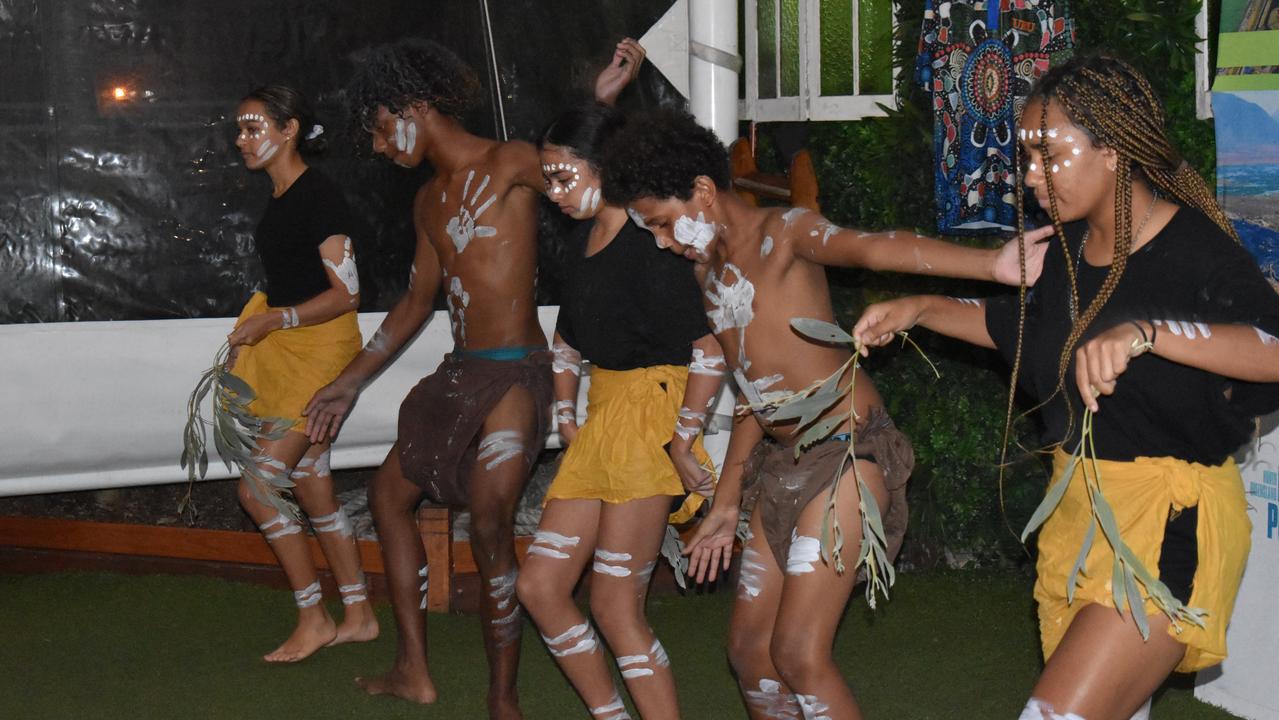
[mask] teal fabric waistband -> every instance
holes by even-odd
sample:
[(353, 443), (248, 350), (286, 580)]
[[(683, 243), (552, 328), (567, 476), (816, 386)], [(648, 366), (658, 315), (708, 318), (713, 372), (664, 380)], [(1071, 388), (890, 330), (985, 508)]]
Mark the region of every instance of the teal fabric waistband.
[(537, 352), (547, 350), (543, 344), (538, 346), (516, 346), (484, 349), (478, 350), (456, 350), (452, 353), (460, 359), (483, 359), (497, 361), (519, 361)]

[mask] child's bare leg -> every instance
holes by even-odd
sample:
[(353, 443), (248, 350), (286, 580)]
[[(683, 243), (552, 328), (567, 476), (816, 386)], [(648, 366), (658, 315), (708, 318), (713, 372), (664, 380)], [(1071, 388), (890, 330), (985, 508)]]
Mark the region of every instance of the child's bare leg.
[(415, 511), (422, 497), (422, 490), (403, 475), (399, 461), (398, 443), (393, 448), (369, 485), (368, 498), (378, 535), (397, 628), (397, 649), (395, 663), (391, 671), (378, 678), (356, 678), (356, 683), (371, 694), (390, 694), (417, 703), (433, 703), (438, 695), (428, 672), (426, 626), (426, 591), (427, 559), (415, 518)]
[[(795, 693), (805, 717), (827, 716), (833, 720), (859, 720), (862, 716), (851, 691), (834, 662), (831, 652), (834, 636), (856, 578), (855, 566), (862, 539), (858, 486), (850, 467), (841, 482), (837, 512), (845, 540), (843, 554), (846, 570), (841, 575), (820, 559), (821, 525), (829, 497), (824, 493), (818, 496), (801, 512), (787, 560), (785, 584), (771, 642), (771, 655), (786, 684)], [(857, 470), (881, 509), (889, 500), (878, 465), (858, 460)]]
[(294, 493), (301, 507), (308, 517), (339, 587), (339, 593), (344, 606), (344, 616), (330, 645), (376, 639), (378, 632), (378, 625), (370, 602), (350, 519), (335, 497), (329, 463), (329, 442), (310, 446), (290, 475), (295, 483)]
[(801, 720), (800, 708), (797, 700), (773, 664), (770, 649), (771, 639), (782, 594), (784, 575), (765, 539), (757, 509), (750, 522), (751, 536), (743, 547), (737, 592), (729, 628), (729, 660), (735, 672), (744, 697), (749, 717), (753, 720)]
[(484, 592), (481, 601), (482, 630), (490, 671), (488, 705), (491, 718), (520, 718), (516, 683), (523, 619), (516, 595), (518, 569), (514, 547), (514, 513), (531, 470), (524, 454), (527, 444), (542, 441), (533, 437), (537, 414), (546, 410), (534, 407), (531, 392), (516, 385), (498, 402), (484, 422), (471, 481), (471, 544)]
[(1030, 720), (1053, 720), (1057, 718), (1077, 716), (1086, 720), (1129, 720), (1168, 676), (1184, 655), (1185, 647), (1167, 634), (1169, 619), (1161, 613), (1148, 616), (1150, 631), (1148, 642), (1142, 639), (1129, 614), (1120, 615), (1111, 607), (1090, 603), (1076, 615), (1060, 644), (1048, 662), (1021, 717)]
[(594, 554), (591, 583), (591, 613), (616, 659), (622, 676), (638, 712), (646, 720), (678, 719), (680, 715), (674, 678), (666, 652), (647, 623), (645, 608), (649, 580), (664, 538), (670, 504), (669, 496), (656, 496), (618, 504), (605, 503), (600, 518), (599, 538)]
[[(278, 560), (287, 577), (298, 607), (298, 623), (290, 637), (275, 650), (263, 657), (269, 662), (293, 662), (303, 659), (330, 642), (336, 634), (336, 626), (324, 607), (316, 570), (313, 563), (303, 527), (294, 519), (280, 513), (277, 509), (258, 500), (246, 479), (241, 479), (237, 490), (241, 505), (259, 527)], [(303, 456), (309, 446), (309, 440), (300, 433), (290, 432), (277, 441), (261, 441), (261, 450), (258, 456), (260, 472), (266, 474), (290, 471)]]
[(539, 527), (520, 573), (517, 588), (520, 600), (541, 632), (548, 649), (591, 713), (598, 720), (621, 720), (628, 717), (596, 634), (573, 600), (573, 590), (585, 566), (592, 560), (597, 538), (602, 502), (588, 499), (557, 499), (547, 502)]

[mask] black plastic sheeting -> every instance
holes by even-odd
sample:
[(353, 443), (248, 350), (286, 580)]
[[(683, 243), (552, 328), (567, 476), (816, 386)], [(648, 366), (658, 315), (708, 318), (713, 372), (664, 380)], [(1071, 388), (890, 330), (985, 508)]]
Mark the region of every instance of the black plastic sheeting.
[[(404, 170), (358, 152), (346, 139), (337, 97), (355, 51), (412, 34), (447, 44), (474, 67), (485, 86), (486, 100), (466, 122), (472, 132), (499, 137), (493, 77), (496, 73), (510, 138), (531, 139), (558, 111), (589, 99), (591, 82), (622, 35), (640, 36), (671, 6), (669, 0), (489, 0), (494, 56), (490, 56), (482, 0), (108, 0), (102, 1), (0, 0), (0, 323), (229, 316), (235, 314), (261, 278), (251, 234), (270, 192), (266, 174), (246, 172), (233, 145), (233, 113), (240, 96), (268, 80), (291, 83), (310, 95), (335, 142), (328, 155), (312, 162), (343, 184), (350, 201), (367, 226), (358, 241), (364, 310), (386, 310), (405, 289), (413, 242), (410, 211), (414, 191), (429, 177), (430, 169)], [(650, 64), (624, 99), (624, 107), (683, 101)], [(543, 303), (555, 302), (557, 213), (542, 213), (543, 246), (549, 249), (538, 296)], [(130, 93), (122, 103), (110, 97), (117, 85)]]

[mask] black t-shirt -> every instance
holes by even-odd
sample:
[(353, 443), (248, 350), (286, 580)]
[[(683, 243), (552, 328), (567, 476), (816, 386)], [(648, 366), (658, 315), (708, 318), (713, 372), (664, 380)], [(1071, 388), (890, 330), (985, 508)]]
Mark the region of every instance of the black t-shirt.
[(593, 222), (583, 222), (570, 234), (562, 299), (556, 330), (564, 340), (597, 367), (619, 371), (659, 365), (687, 365), (690, 359), (692, 342), (710, 332), (692, 262), (656, 247), (652, 234), (628, 220), (608, 246), (588, 257), (584, 254)]
[(268, 304), (277, 307), (293, 306), (310, 299), (330, 288), (331, 284), (319, 253), (319, 246), (328, 238), (335, 235), (350, 236), (354, 229), (353, 217), (340, 188), (331, 180), (315, 169), (306, 169), (280, 197), (271, 199), (255, 233), (255, 245), (264, 269)]
[[(1123, 462), (1140, 456), (1172, 457), (1213, 466), (1221, 463), (1247, 440), (1253, 429), (1252, 418), (1279, 409), (1279, 383), (1259, 384), (1237, 381), (1148, 354), (1135, 358), (1117, 382), (1114, 394), (1102, 398), (1092, 424), (1098, 457)], [(1180, 321), (1198, 335), (1203, 331), (1193, 323), (1243, 324), (1279, 336), (1279, 295), (1265, 279), (1251, 255), (1201, 212), (1181, 207), (1162, 231), (1132, 255), (1114, 293), (1084, 335), (1083, 341), (1129, 320)], [(1051, 239), (1041, 278), (1028, 294), (1021, 383), (1039, 402), (1048, 398), (1056, 387), (1059, 356), (1070, 330), (1068, 278), (1059, 238)], [(1075, 365), (1072, 357), (1063, 390), (1043, 408), (1048, 443), (1063, 442), (1068, 452), (1078, 443), (1083, 407), (1074, 379)], [(988, 299), (985, 325), (999, 350), (1011, 362), (1016, 348), (1018, 298), (1014, 295)], [(1096, 294), (1109, 269), (1077, 262), (1081, 313)], [(1082, 221), (1064, 227), (1071, 259), (1078, 258), (1085, 225)], [(1067, 438), (1068, 417), (1062, 394), (1074, 407), (1074, 424)], [(1166, 322), (1158, 328), (1156, 344), (1172, 332)]]

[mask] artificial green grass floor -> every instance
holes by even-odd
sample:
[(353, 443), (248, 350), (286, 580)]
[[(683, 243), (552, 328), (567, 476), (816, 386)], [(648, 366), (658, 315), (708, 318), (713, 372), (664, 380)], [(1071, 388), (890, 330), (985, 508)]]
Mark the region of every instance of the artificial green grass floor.
[[(354, 676), (380, 673), (389, 667), (394, 651), (394, 628), (389, 605), (378, 604), (382, 635), (376, 642), (328, 648), (296, 666), (268, 666), (259, 659), (292, 630), (291, 596), (286, 591), (204, 578), (94, 574), (62, 574), (0, 579), (0, 718), (45, 719), (242, 718), (326, 720), (330, 718), (483, 718), (486, 670), (475, 617), (430, 615), (430, 661), (440, 700), (430, 708), (363, 694), (351, 683)], [(1018, 715), (1040, 668), (1028, 579), (1022, 575), (926, 572), (900, 575), (891, 601), (872, 614), (859, 596), (853, 600), (836, 643), (836, 657), (868, 717), (901, 720), (1011, 720)], [(653, 597), (649, 619), (672, 657), (685, 718), (715, 720), (746, 717), (722, 650), (732, 593), (722, 588), (718, 593)], [(527, 625), (519, 686), (528, 720), (589, 717)], [(1187, 682), (1159, 694), (1154, 707), (1155, 720), (1218, 720), (1234, 716), (1195, 700)]]

